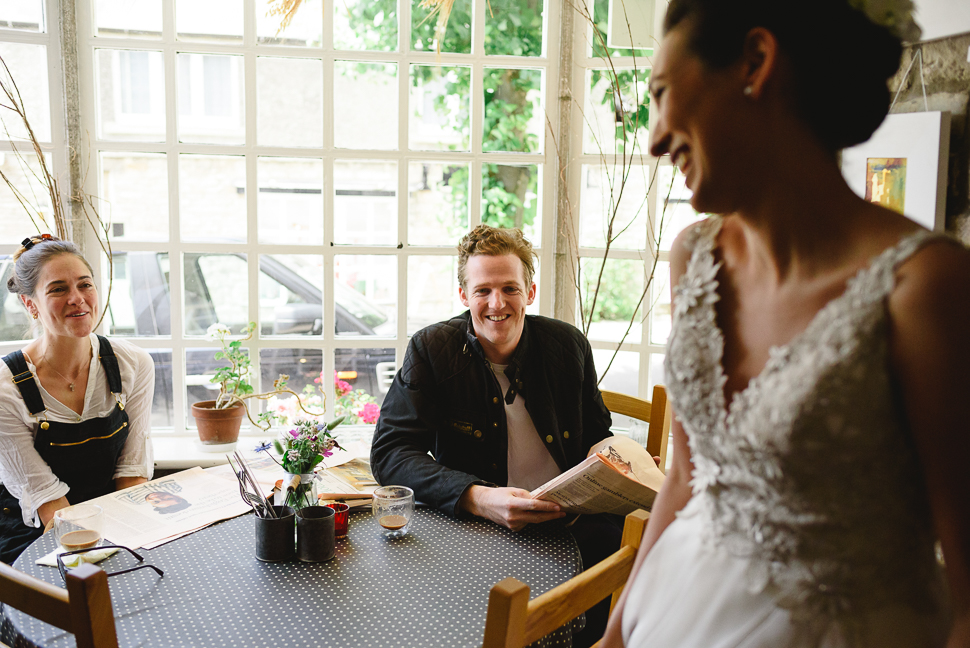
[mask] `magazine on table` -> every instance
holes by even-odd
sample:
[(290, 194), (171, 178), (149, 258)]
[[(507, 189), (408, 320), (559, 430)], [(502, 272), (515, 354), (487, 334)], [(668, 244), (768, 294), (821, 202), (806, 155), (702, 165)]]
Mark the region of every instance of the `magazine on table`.
[(555, 502), (566, 512), (581, 514), (609, 513), (625, 515), (637, 509), (650, 510), (664, 479), (664, 475), (644, 448), (628, 437), (614, 435), (593, 446), (587, 459), (531, 492), (532, 498)]
[(317, 487), (319, 499), (337, 500), (371, 499), (373, 492), (378, 488), (378, 484), (371, 471), (370, 463), (368, 459), (358, 457), (339, 465), (320, 470), (317, 474)]

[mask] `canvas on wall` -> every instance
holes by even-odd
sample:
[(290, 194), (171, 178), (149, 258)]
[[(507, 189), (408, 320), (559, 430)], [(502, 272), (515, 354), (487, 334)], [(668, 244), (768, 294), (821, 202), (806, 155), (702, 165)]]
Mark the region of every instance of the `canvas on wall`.
[(945, 112), (924, 112), (889, 115), (869, 141), (842, 151), (842, 173), (851, 189), (865, 199), (902, 213), (927, 228), (942, 231), (945, 225), (945, 199), (949, 146), (950, 114)]

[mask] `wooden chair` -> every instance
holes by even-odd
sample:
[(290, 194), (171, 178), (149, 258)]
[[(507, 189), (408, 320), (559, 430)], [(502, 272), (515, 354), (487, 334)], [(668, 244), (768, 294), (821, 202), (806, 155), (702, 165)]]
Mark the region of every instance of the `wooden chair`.
[(67, 591), (19, 571), (4, 563), (0, 563), (0, 601), (44, 622), (74, 634), (78, 648), (119, 648), (106, 574), (101, 568), (91, 564), (84, 564), (67, 572)]
[(653, 400), (649, 402), (639, 398), (620, 393), (603, 390), (602, 395), (605, 405), (611, 412), (623, 415), (649, 423), (646, 449), (651, 456), (659, 456), (661, 460), (659, 466), (661, 471), (665, 471), (672, 414), (665, 387), (661, 385), (656, 385), (653, 391)]
[(552, 632), (578, 616), (612, 593), (611, 609), (616, 603), (631, 572), (649, 515), (647, 511), (637, 510), (626, 517), (620, 549), (609, 557), (578, 575), (529, 602), (530, 587), (514, 578), (507, 578), (493, 586), (490, 591), (484, 637), (483, 648), (521, 648)]

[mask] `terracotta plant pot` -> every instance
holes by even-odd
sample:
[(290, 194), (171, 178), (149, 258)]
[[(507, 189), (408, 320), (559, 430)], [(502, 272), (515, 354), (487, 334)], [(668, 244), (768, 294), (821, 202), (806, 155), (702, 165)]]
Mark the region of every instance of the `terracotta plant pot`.
[(215, 409), (215, 400), (197, 402), (191, 406), (192, 413), (196, 420), (200, 440), (203, 445), (219, 445), (237, 442), (242, 420), (245, 415), (245, 409), (243, 403), (237, 403), (227, 409)]

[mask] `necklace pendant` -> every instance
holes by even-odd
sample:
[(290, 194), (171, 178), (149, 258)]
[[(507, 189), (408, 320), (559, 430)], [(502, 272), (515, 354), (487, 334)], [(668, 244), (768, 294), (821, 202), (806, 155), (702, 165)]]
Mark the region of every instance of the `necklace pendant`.
[(74, 383), (70, 383), (69, 386), (70, 391), (74, 392), (75, 390), (75, 385)]

